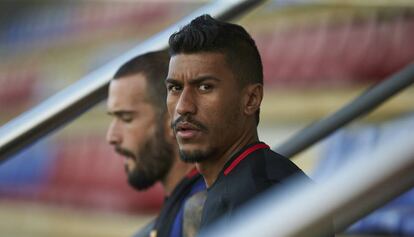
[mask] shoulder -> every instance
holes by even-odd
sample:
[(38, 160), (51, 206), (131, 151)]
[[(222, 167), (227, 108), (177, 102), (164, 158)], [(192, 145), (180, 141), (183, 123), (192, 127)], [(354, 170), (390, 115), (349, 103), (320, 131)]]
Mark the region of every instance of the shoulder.
[(266, 149), (268, 150), (263, 151), (263, 157), (265, 164), (265, 172), (270, 180), (276, 181), (280, 181), (291, 177), (292, 176), (300, 176), (307, 179), (310, 179), (296, 164), (289, 159), (275, 152), (270, 149)]

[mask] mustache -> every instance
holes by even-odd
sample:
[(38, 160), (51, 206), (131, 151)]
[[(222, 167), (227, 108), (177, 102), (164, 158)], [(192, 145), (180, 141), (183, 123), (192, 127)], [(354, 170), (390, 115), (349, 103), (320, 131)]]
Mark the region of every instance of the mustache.
[(197, 128), (198, 129), (204, 131), (208, 131), (207, 127), (200, 122), (196, 120), (192, 117), (189, 115), (185, 115), (183, 116), (179, 116), (176, 120), (171, 123), (171, 127), (175, 133), (177, 130), (177, 125), (180, 123), (186, 122), (191, 124)]
[(131, 151), (118, 146), (116, 146), (115, 149), (116, 152), (121, 155), (127, 157), (135, 159), (135, 156), (133, 152)]

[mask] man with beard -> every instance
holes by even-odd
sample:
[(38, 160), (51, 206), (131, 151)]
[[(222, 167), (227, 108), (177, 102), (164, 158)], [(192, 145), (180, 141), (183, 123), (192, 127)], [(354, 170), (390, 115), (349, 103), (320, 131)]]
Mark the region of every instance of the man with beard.
[(227, 222), (240, 207), (258, 194), (277, 184), (284, 182), (292, 176), (299, 176), (306, 180), (310, 180), (297, 166), (288, 159), (274, 152), (264, 143), (259, 141), (257, 130), (260, 106), (263, 95), (263, 76), (261, 59), (254, 41), (243, 27), (237, 25), (218, 21), (206, 14), (197, 18), (177, 32), (170, 36), (169, 43), (171, 56), (166, 84), (168, 92), (167, 99), (167, 105), (182, 159), (187, 162), (195, 163), (198, 170), (203, 176), (208, 188), (206, 201), (204, 205), (201, 221), (202, 229), (214, 222), (219, 218)]
[(108, 114), (113, 117), (107, 133), (107, 141), (114, 146), (116, 152), (125, 158), (125, 167), (129, 184), (137, 190), (144, 190), (152, 186), (159, 181), (163, 186), (166, 198), (162, 209), (150, 233), (143, 233), (152, 237), (178, 237), (182, 236), (182, 229), (184, 206), (185, 200), (193, 194), (201, 190), (205, 187), (200, 175), (196, 171), (193, 165), (184, 163), (180, 159), (175, 139), (171, 130), (165, 104), (166, 94), (164, 79), (167, 74), (169, 57), (167, 51), (160, 51), (145, 54), (134, 58), (122, 66), (115, 74), (110, 83), (107, 104)]

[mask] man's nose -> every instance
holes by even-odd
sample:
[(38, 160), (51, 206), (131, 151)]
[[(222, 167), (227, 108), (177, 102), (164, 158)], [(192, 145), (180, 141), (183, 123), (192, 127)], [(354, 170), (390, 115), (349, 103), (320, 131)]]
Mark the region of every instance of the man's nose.
[(111, 122), (107, 131), (106, 138), (107, 142), (112, 145), (117, 145), (121, 143), (122, 141), (122, 139), (119, 128), (117, 125), (117, 121), (115, 120), (111, 121)]
[(176, 108), (176, 112), (181, 115), (190, 114), (194, 114), (197, 112), (196, 99), (193, 91), (190, 90), (185, 88), (182, 92), (178, 101)]

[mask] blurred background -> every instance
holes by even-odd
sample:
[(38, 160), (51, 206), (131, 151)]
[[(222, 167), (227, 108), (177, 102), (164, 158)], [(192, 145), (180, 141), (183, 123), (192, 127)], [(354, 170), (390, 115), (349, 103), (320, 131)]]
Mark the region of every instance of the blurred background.
[[(261, 112), (260, 139), (274, 147), (301, 129), (335, 111), (365, 90), (401, 69), (414, 60), (414, 1), (379, 0), (353, 1), (317, 1), (271, 0), (236, 21), (247, 29), (255, 39), (263, 59), (266, 90)], [(157, 186), (139, 194), (127, 185), (122, 162), (105, 142), (105, 133), (110, 121), (103, 102), (65, 127), (33, 145), (0, 165), (0, 236), (130, 236), (156, 215), (163, 199), (161, 187)], [(59, 91), (208, 2), (204, 1), (141, 1), (0, 1), (0, 126)], [(414, 128), (414, 94), (412, 88), (408, 88), (362, 119), (341, 130), (294, 158), (295, 162), (317, 181), (328, 178), (345, 163), (352, 161), (353, 154), (362, 150), (370, 150), (391, 139), (396, 132)], [(354, 225), (347, 231), (346, 235), (414, 235), (414, 192), (409, 192)]]

